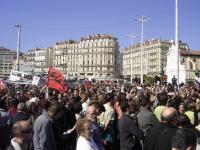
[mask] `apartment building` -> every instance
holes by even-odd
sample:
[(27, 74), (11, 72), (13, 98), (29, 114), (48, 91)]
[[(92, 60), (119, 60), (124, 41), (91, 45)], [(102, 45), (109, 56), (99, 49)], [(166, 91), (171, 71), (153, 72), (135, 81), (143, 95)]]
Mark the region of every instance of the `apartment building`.
[(87, 37), (81, 37), (80, 41), (68, 40), (70, 41), (58, 42), (54, 47), (55, 51), (54, 52), (54, 66), (68, 76), (77, 76), (85, 78), (102, 77), (114, 77), (118, 76), (117, 65), (116, 67), (117, 61), (117, 57), (119, 53), (119, 48), (118, 39), (110, 35), (102, 35), (98, 34), (96, 35), (90, 35)]
[(53, 65), (53, 48), (51, 47), (47, 48), (39, 48), (35, 49), (34, 64), (34, 73), (37, 74), (48, 73), (49, 67)]
[(200, 70), (200, 51), (198, 50), (199, 51), (195, 50), (197, 51), (193, 50), (189, 50), (191, 51), (181, 51), (180, 56), (180, 64), (183, 65), (184, 65), (185, 73), (185, 81), (187, 81), (194, 80), (195, 78), (195, 73), (199, 72)]
[(14, 61), (14, 57), (15, 53), (12, 51), (6, 48), (2, 47), (0, 47), (0, 77), (2, 78), (7, 77), (9, 76), (12, 69), (13, 61)]
[(69, 40), (67, 41), (59, 42), (58, 41), (54, 47), (54, 56), (53, 54), (54, 62), (54, 67), (55, 67), (60, 71), (64, 73), (66, 76), (68, 73), (69, 72), (73, 72), (71, 75), (77, 75), (77, 73), (74, 73), (75, 70), (76, 72), (77, 70), (78, 65), (77, 65), (79, 53), (78, 52), (79, 46), (79, 42), (74, 40)]
[[(143, 50), (143, 59), (142, 63), (143, 67), (143, 74), (150, 75), (150, 76), (159, 75), (163, 74), (165, 70), (167, 59), (167, 53), (174, 42), (175, 41), (156, 39), (151, 39), (153, 40), (148, 40), (143, 43), (138, 43), (134, 45), (131, 45), (130, 47), (123, 50), (123, 74), (126, 78), (131, 76), (131, 65), (132, 67), (132, 76), (135, 78), (140, 78), (141, 70), (141, 50)], [(183, 50), (188, 51), (188, 46), (187, 44), (180, 41), (180, 49)]]

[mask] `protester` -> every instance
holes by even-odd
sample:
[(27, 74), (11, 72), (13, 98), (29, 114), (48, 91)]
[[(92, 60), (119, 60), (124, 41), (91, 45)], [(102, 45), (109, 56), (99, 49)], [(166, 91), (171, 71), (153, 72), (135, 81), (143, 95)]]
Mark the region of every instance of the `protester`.
[(114, 115), (113, 103), (114, 99), (114, 94), (112, 93), (107, 93), (105, 96), (105, 102), (104, 106), (105, 108), (105, 112), (102, 112), (100, 116), (99, 115), (100, 121), (100, 125), (103, 131), (102, 132), (102, 137), (101, 137), (106, 149), (107, 150), (112, 149), (113, 137), (114, 131), (113, 131)]
[(142, 148), (140, 144), (140, 140), (143, 139), (143, 133), (136, 124), (130, 117), (129, 114), (129, 110), (130, 106), (127, 101), (125, 101), (120, 104), (120, 107), (123, 114), (121, 118), (119, 119), (118, 124), (120, 136), (120, 149), (123, 150), (133, 150), (133, 149), (137, 150), (141, 150)]
[(32, 136), (32, 127), (30, 123), (31, 122), (26, 121), (22, 120), (24, 121), (19, 121), (14, 124), (12, 128), (12, 131), (14, 135), (14, 137), (11, 141), (11, 143), (8, 149), (9, 150), (32, 150), (32, 144), (31, 146)]
[(138, 122), (140, 129), (142, 129), (144, 133), (145, 137), (149, 129), (157, 124), (158, 124), (159, 121), (158, 120), (156, 116), (151, 111), (151, 105), (150, 101), (147, 97), (143, 96), (140, 100), (140, 110), (137, 115)]
[(90, 120), (86, 119), (79, 119), (76, 124), (76, 130), (79, 136), (77, 142), (76, 150), (99, 150), (98, 146), (97, 146), (93, 140), (93, 138), (92, 138), (94, 133), (93, 124), (94, 123)]
[(17, 112), (15, 116), (14, 116), (12, 121), (13, 123), (13, 124), (19, 121), (26, 120), (28, 120), (30, 117), (31, 116), (27, 114), (27, 108), (26, 103), (22, 102), (20, 102), (17, 107)]
[[(63, 76), (59, 71), (54, 68), (49, 71), (49, 79), (44, 82), (40, 82), (38, 86), (26, 85), (7, 83), (4, 89), (0, 91), (1, 108), (0, 123), (0, 143), (1, 149), (5, 149), (10, 143), (12, 134), (11, 133), (12, 122), (16, 122), (19, 120), (29, 120), (33, 125), (33, 143), (34, 149), (76, 150), (77, 139), (80, 137), (75, 129), (79, 119), (84, 119), (92, 121), (92, 130), (86, 130), (88, 133), (91, 132), (91, 140), (88, 142), (94, 141), (96, 149), (115, 150), (123, 150), (131, 148), (136, 149), (141, 149), (143, 140), (144, 140), (144, 150), (161, 149), (163, 150), (172, 148), (172, 139), (178, 128), (188, 128), (192, 130), (198, 138), (199, 133), (194, 127), (199, 124), (200, 105), (200, 94), (195, 84), (184, 84), (178, 89), (170, 84), (163, 85), (162, 82), (158, 85), (150, 84), (145, 84), (141, 85), (137, 83), (128, 84), (124, 83), (115, 83), (111, 81), (104, 80), (93, 83), (86, 80), (81, 83), (76, 82), (76, 84), (70, 83), (67, 89)], [(55, 106), (59, 106), (59, 110), (55, 109), (50, 109)], [(48, 80), (48, 93), (46, 90), (46, 83)], [(145, 139), (142, 136), (144, 131)], [(86, 86), (86, 82), (91, 84)], [(186, 116), (187, 114), (190, 119)]]
[(196, 150), (197, 143), (197, 139), (195, 135), (192, 130), (187, 128), (182, 128), (184, 129), (180, 129), (176, 131), (175, 135), (172, 140), (172, 150)]
[(6, 149), (8, 146), (10, 141), (11, 133), (11, 124), (12, 120), (11, 119), (11, 115), (6, 109), (6, 104), (5, 100), (0, 99), (0, 150), (6, 150)]
[(184, 103), (180, 103), (179, 106), (178, 113), (180, 114), (184, 114), (185, 112), (185, 104)]
[(153, 127), (149, 130), (145, 139), (144, 146), (144, 150), (170, 150), (172, 147), (171, 142), (172, 144), (172, 138), (174, 135), (177, 129), (177, 120), (178, 114), (175, 108), (170, 107), (164, 109), (161, 114), (161, 123)]
[(159, 103), (159, 105), (155, 108), (154, 113), (159, 121), (161, 121), (161, 113), (166, 107), (167, 109), (168, 96), (164, 93), (159, 93), (157, 96)]
[(44, 111), (43, 112), (36, 120), (34, 124), (33, 131), (34, 129), (33, 140), (34, 150), (57, 150), (57, 149), (54, 136), (53, 126), (52, 122), (54, 118), (56, 118), (59, 112), (58, 106), (57, 105), (53, 105), (48, 108), (48, 112)]
[(94, 133), (92, 138), (93, 140), (100, 150), (104, 149), (101, 141), (101, 134), (99, 125), (97, 123), (97, 111), (95, 105), (90, 105), (87, 107), (86, 114), (85, 118), (92, 121), (93, 125), (93, 127)]

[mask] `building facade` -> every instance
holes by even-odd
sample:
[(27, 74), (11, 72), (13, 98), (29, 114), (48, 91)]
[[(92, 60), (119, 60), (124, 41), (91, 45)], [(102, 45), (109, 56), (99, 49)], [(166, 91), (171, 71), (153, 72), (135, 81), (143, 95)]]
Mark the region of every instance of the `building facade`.
[(78, 41), (71, 40), (57, 43), (54, 47), (55, 51), (54, 52), (54, 66), (64, 73), (65, 75), (70, 76), (76, 76), (84, 78), (106, 77), (114, 77), (118, 76), (117, 65), (117, 59), (119, 52), (119, 46), (118, 39), (110, 35), (102, 35), (98, 34), (93, 36), (89, 35), (88, 37), (83, 37)]
[(54, 49), (50, 47), (51, 48), (41, 48), (35, 49), (34, 64), (34, 72), (35, 74), (39, 74), (48, 73), (49, 67), (51, 67), (53, 64), (53, 51)]
[[(27, 61), (27, 59), (26, 55), (21, 54), (19, 58), (19, 71), (22, 72), (30, 74), (33, 73), (33, 66), (31, 61)], [(13, 69), (11, 70), (17, 70), (17, 67), (16, 69), (17, 65), (17, 62), (16, 57), (13, 62)]]
[(15, 53), (12, 51), (6, 48), (2, 47), (0, 47), (0, 77), (2, 78), (7, 77), (9, 76), (12, 69), (14, 58)]
[[(151, 39), (153, 40), (148, 40), (141, 44), (142, 43), (137, 43), (136, 45), (132, 45), (128, 48), (124, 49), (123, 54), (123, 75), (128, 78), (129, 77), (130, 79), (131, 73), (131, 65), (132, 67), (132, 74), (133, 78), (140, 78), (141, 70), (141, 50), (143, 50), (143, 63), (142, 61), (143, 69), (143, 74), (146, 75), (153, 76), (158, 75), (162, 75), (165, 71), (165, 69), (167, 61), (167, 53), (174, 42), (174, 41), (167, 40), (163, 41), (160, 39)], [(180, 41), (180, 49), (183, 50), (188, 50), (188, 45), (185, 43), (181, 43)]]
[(200, 72), (200, 51), (197, 51), (192, 50), (188, 51), (181, 51), (180, 54), (181, 58), (180, 56), (180, 62), (183, 66), (184, 64), (185, 70), (185, 79), (186, 77), (185, 81), (187, 81), (194, 80), (195, 78), (195, 74), (196, 72)]

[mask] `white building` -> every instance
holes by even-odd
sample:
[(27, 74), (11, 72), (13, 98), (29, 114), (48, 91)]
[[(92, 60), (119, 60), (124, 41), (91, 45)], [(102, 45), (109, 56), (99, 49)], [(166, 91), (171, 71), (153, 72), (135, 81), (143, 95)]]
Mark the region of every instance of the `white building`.
[(49, 67), (51, 67), (53, 63), (53, 48), (49, 47), (51, 48), (43, 48), (37, 49), (35, 50), (34, 63), (34, 72), (35, 74), (48, 73)]
[(89, 35), (88, 37), (83, 37), (78, 41), (71, 40), (62, 42), (58, 42), (54, 47), (55, 51), (54, 52), (54, 66), (68, 76), (77, 76), (85, 78), (105, 77), (109, 76), (110, 77), (114, 77), (118, 76), (117, 68), (116, 63), (117, 65), (117, 58), (119, 51), (118, 39), (110, 35), (102, 35), (98, 34), (93, 36)]
[(12, 69), (14, 58), (14, 54), (16, 54), (12, 51), (6, 48), (2, 47), (0, 47), (0, 77), (7, 77), (9, 76)]
[[(123, 53), (123, 75), (128, 78), (130, 78), (131, 74), (131, 65), (132, 67), (132, 72), (133, 78), (140, 78), (141, 70), (141, 64), (143, 65), (143, 74), (150, 75), (148, 76), (162, 75), (165, 70), (167, 61), (167, 53), (174, 42), (175, 41), (164, 40), (164, 41), (160, 39), (151, 39), (153, 40), (148, 40), (146, 41), (142, 44), (138, 43), (135, 45), (130, 46), (130, 47), (125, 49)], [(181, 49), (186, 50), (188, 49), (188, 47), (186, 43), (180, 43), (180, 45)], [(141, 51), (143, 48), (143, 62), (141, 63)]]
[[(195, 73), (200, 71), (200, 51), (190, 51), (192, 50), (184, 51), (182, 50), (181, 52), (180, 50), (179, 68), (179, 83), (184, 83), (188, 81), (194, 80), (195, 78)], [(172, 83), (172, 78), (175, 76), (177, 79), (177, 63), (178, 65), (177, 58), (177, 53), (175, 47), (176, 46), (172, 46), (169, 51), (167, 57), (166, 75), (168, 76), (168, 82)]]

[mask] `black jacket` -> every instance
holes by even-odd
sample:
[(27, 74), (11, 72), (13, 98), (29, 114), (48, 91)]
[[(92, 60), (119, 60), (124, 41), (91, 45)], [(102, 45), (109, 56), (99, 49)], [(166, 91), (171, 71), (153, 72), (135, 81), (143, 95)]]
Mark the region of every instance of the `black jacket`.
[(123, 115), (121, 119), (119, 119), (118, 124), (120, 136), (120, 149), (123, 150), (131, 150), (135, 149), (136, 143), (138, 141), (144, 137), (144, 135), (142, 131), (143, 130), (140, 130), (138, 126), (137, 126), (135, 121), (131, 119), (128, 115)]
[(17, 112), (15, 116), (13, 117), (12, 122), (13, 124), (19, 121), (26, 120), (28, 120), (30, 116), (29, 115), (22, 112)]
[(159, 123), (159, 124), (151, 128), (148, 132), (146, 138), (145, 136), (144, 146), (144, 150), (171, 150), (172, 148), (171, 141), (172, 143), (172, 137), (175, 135), (177, 128), (171, 125), (162, 123)]

